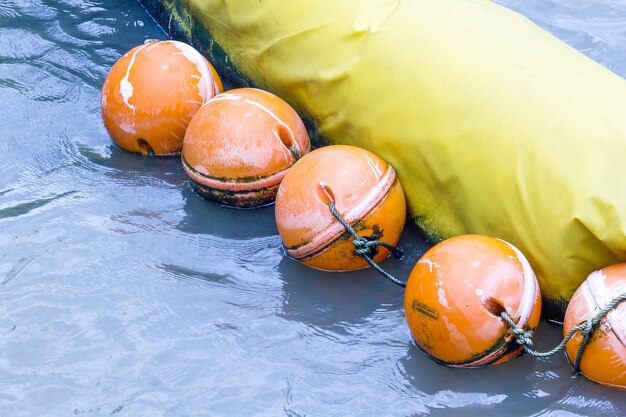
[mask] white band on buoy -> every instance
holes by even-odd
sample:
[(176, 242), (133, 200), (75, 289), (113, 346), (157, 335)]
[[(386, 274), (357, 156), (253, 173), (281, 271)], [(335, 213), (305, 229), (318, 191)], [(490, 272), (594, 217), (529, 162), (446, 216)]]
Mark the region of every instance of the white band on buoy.
[[(496, 239), (504, 243), (514, 251), (518, 260), (522, 266), (524, 282), (519, 306), (515, 312), (509, 311), (511, 306), (502, 306), (510, 317), (515, 320), (517, 325), (523, 328), (528, 322), (533, 310), (539, 289), (537, 280), (534, 272), (528, 261), (521, 251), (507, 241), (500, 239)], [(504, 323), (503, 327), (507, 333), (504, 337), (504, 343), (498, 348), (488, 354), (473, 361), (463, 363), (463, 367), (469, 366), (476, 367), (485, 366), (493, 363), (503, 356), (507, 352), (509, 343), (514, 340), (516, 336), (512, 333), (508, 331), (509, 327)]]

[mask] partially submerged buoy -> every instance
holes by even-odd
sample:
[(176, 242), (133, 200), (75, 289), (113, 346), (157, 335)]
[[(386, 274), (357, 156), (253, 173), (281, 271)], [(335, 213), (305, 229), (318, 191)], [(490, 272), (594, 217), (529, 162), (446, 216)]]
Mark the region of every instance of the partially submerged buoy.
[(105, 126), (113, 141), (122, 149), (136, 154), (162, 156), (179, 154), (187, 126), (198, 109), (221, 88), (221, 81), (213, 76), (214, 70), (205, 58), (190, 45), (176, 41), (154, 41), (136, 47), (125, 54), (114, 64), (106, 78), (102, 89), (101, 102), (101, 110)]
[[(335, 145), (317, 149), (298, 162), (285, 177), (278, 191), (275, 214), (278, 230), (289, 256), (315, 268), (334, 271), (359, 269), (368, 266), (367, 262), (356, 253), (352, 237), (329, 210), (329, 205), (334, 201), (336, 210), (359, 235), (384, 242), (395, 246), (403, 229), (406, 213), (405, 196), (394, 170), (389, 164), (370, 152), (353, 146)], [(386, 248), (378, 247), (372, 257), (375, 262), (380, 262), (390, 254)]]
[[(589, 379), (604, 385), (626, 389), (626, 302), (622, 302), (609, 312), (600, 320), (583, 351), (580, 361), (580, 371)], [(594, 318), (611, 300), (620, 295), (626, 293), (626, 263), (619, 263), (591, 273), (577, 290), (569, 302), (565, 317), (563, 329), (565, 336), (576, 325)], [(578, 331), (566, 345), (567, 356), (570, 362), (575, 363), (580, 344), (583, 340), (583, 335)]]
[(511, 244), (499, 239), (478, 235), (462, 235), (441, 242), (426, 252), (416, 264), (410, 275), (405, 292), (404, 304), (407, 323), (417, 346), (436, 361), (449, 366), (460, 367), (479, 367), (503, 362), (517, 355), (522, 348), (516, 341), (507, 324), (501, 319), (500, 312), (505, 311), (519, 327), (529, 330), (536, 328), (540, 318), (541, 304), (540, 291), (535, 275), (523, 254)]
[(283, 100), (271, 93), (254, 88), (240, 88), (217, 95), (201, 108), (190, 123), (185, 136), (182, 154), (183, 166), (195, 190), (204, 197), (223, 205), (248, 208), (268, 204), (274, 201), (278, 187), (289, 168), (303, 155), (310, 151), (310, 140), (304, 125), (296, 111)]

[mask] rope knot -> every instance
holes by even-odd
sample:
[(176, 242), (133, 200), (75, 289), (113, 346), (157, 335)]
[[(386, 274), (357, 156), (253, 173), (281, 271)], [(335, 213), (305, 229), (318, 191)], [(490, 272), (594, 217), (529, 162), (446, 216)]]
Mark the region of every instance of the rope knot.
[(376, 240), (369, 240), (365, 237), (359, 236), (352, 241), (355, 247), (355, 251), (358, 255), (363, 256), (367, 256), (371, 258), (376, 254), (376, 250), (380, 243)]
[(590, 319), (581, 324), (581, 327), (580, 332), (582, 337), (587, 338), (592, 333), (594, 329), (593, 321), (594, 320)]
[(533, 348), (533, 339), (532, 341), (533, 334), (532, 330), (525, 331), (519, 327), (510, 330), (516, 337), (516, 343), (525, 347), (529, 348)]
[(620, 303), (626, 300), (626, 293), (623, 293), (615, 298), (601, 310), (600, 310), (596, 316), (586, 321), (572, 327), (568, 334), (565, 337), (554, 349), (546, 352), (539, 352), (532, 349), (532, 338), (533, 334), (532, 330), (525, 331), (518, 326), (505, 311), (500, 314), (501, 318), (510, 326), (510, 331), (516, 338), (517, 343), (524, 346), (524, 351), (532, 356), (539, 358), (546, 358), (555, 354), (564, 349), (569, 340), (579, 331), (582, 338), (573, 367), (576, 375), (580, 370), (580, 362), (585, 348), (591, 337), (596, 325), (614, 308)]
[(507, 313), (504, 310), (500, 315), (502, 319), (506, 322), (510, 328), (510, 332), (515, 336), (516, 343), (519, 345), (524, 346), (526, 352), (534, 356), (536, 356), (534, 351), (532, 350), (533, 344), (533, 333), (532, 329), (525, 330), (517, 325)]
[(402, 258), (403, 252), (397, 247), (383, 241), (377, 240), (382, 236), (375, 233), (368, 237), (359, 236), (356, 231), (338, 212), (335, 205), (335, 201), (331, 201), (328, 206), (331, 213), (341, 224), (345, 229), (353, 238), (352, 242), (355, 248), (355, 253), (360, 256), (372, 267), (382, 275), (392, 282), (402, 287), (406, 287), (406, 283), (399, 280), (386, 272), (376, 263), (372, 259), (376, 254), (378, 245), (390, 251), (398, 259)]

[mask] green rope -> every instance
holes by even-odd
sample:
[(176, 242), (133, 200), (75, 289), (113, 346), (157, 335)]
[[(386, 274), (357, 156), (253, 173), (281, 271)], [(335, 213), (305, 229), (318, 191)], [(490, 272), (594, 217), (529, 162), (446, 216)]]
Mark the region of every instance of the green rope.
[(357, 233), (343, 217), (337, 212), (334, 201), (331, 201), (328, 207), (335, 218), (343, 225), (346, 230), (353, 238), (352, 242), (355, 247), (355, 253), (360, 256), (371, 266), (377, 271), (389, 280), (403, 288), (406, 287), (406, 283), (397, 279), (385, 271), (377, 264), (372, 259), (376, 253), (378, 246), (382, 246), (391, 252), (398, 259), (402, 257), (403, 255), (402, 251), (397, 247), (378, 240), (358, 235)]
[(532, 330), (525, 330), (517, 326), (517, 325), (505, 311), (501, 313), (502, 319), (511, 327), (511, 331), (516, 337), (516, 342), (524, 347), (525, 352), (532, 356), (539, 358), (545, 358), (555, 354), (564, 349), (566, 345), (576, 332), (580, 332), (583, 338), (578, 350), (574, 365), (574, 373), (580, 372), (580, 362), (585, 348), (589, 341), (591, 335), (601, 320), (613, 309), (622, 302), (626, 300), (626, 293), (622, 293), (611, 301), (592, 318), (573, 327), (565, 337), (562, 342), (553, 349), (546, 352), (539, 352), (532, 349), (533, 343), (532, 338), (533, 334)]
[[(533, 331), (521, 329), (505, 311), (501, 312), (500, 317), (511, 327), (511, 332), (516, 338), (516, 343), (523, 346), (526, 353), (537, 358), (545, 358), (560, 352), (577, 332), (580, 332), (583, 338), (578, 350), (574, 365), (574, 373), (580, 373), (580, 363), (584, 350), (590, 339), (591, 335), (601, 320), (612, 310), (622, 302), (626, 300), (626, 293), (622, 293), (611, 301), (592, 318), (573, 327), (561, 342), (552, 350), (545, 352), (539, 352), (533, 349)], [(396, 258), (400, 258), (404, 255), (400, 249), (385, 242), (359, 235), (339, 213), (336, 209), (335, 202), (331, 201), (328, 207), (333, 215), (353, 238), (352, 242), (355, 247), (355, 253), (365, 259), (373, 268), (392, 282), (404, 288), (407, 284), (397, 279), (382, 269), (382, 268), (371, 259), (376, 253), (378, 246), (382, 246), (389, 250)]]

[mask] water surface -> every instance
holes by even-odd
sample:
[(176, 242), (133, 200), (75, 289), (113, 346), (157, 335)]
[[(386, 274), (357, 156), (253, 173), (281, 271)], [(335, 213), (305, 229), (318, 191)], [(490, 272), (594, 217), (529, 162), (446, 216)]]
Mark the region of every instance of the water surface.
[[(401, 290), (369, 271), (340, 275), (326, 274), (303, 267), (285, 257), (273, 220), (273, 206), (252, 211), (222, 209), (206, 202), (193, 193), (177, 159), (153, 160), (130, 155), (112, 146), (101, 121), (99, 110), (100, 89), (109, 68), (121, 54), (148, 38), (167, 37), (137, 2), (128, 0), (1, 0), (0, 13), (0, 251), (0, 417), (39, 416), (135, 416), (278, 415), (298, 416), (529, 415), (553, 416), (626, 415), (624, 394), (573, 376), (563, 354), (544, 362), (524, 357), (496, 367), (476, 370), (454, 370), (435, 364), (413, 347), (404, 319)], [(512, 1), (500, 2), (520, 11), (622, 76), (626, 74), (626, 1)], [(427, 246), (410, 227), (403, 236), (406, 259), (386, 262), (386, 268), (404, 278)], [(554, 346), (560, 338), (560, 327), (542, 323), (537, 338), (540, 350)]]

